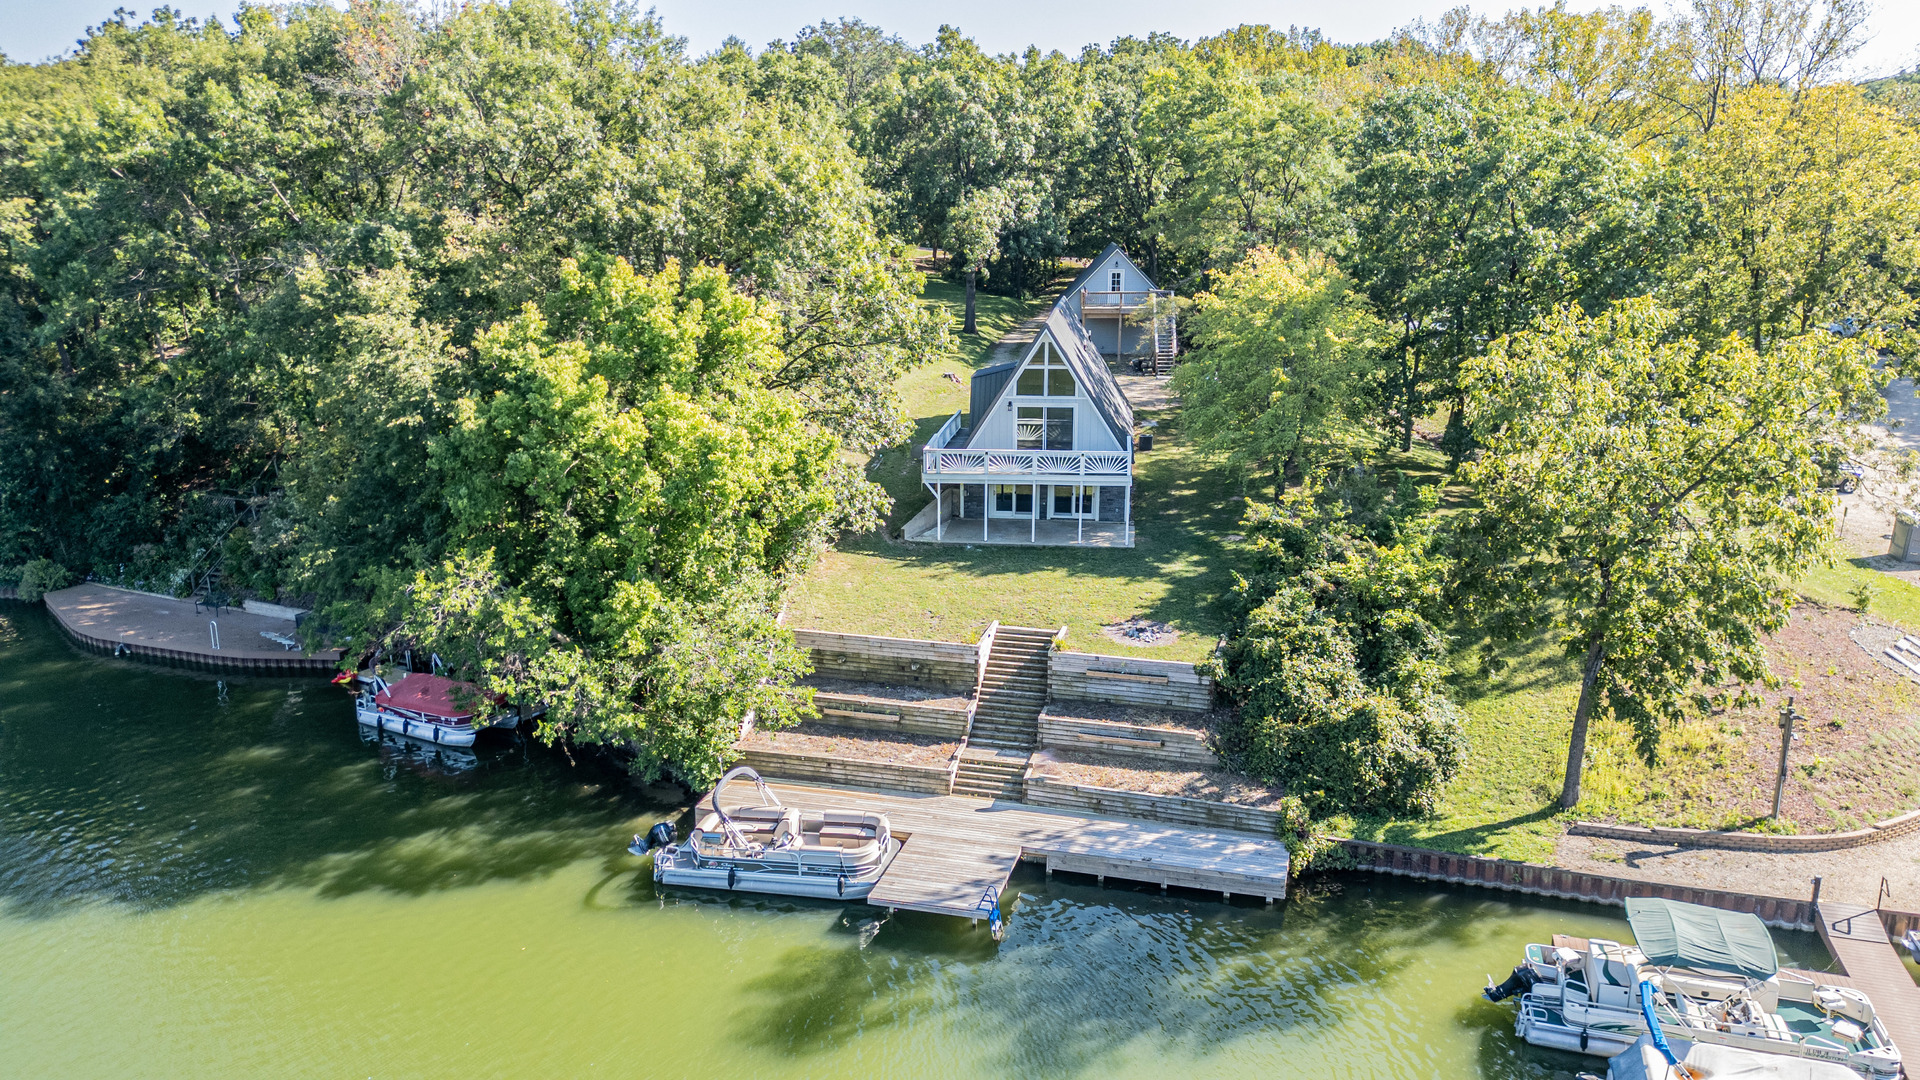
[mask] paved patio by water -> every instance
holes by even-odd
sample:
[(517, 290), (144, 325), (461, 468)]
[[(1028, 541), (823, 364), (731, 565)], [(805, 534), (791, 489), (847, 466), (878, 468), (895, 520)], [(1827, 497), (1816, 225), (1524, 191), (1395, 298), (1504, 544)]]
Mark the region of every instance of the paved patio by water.
[[(238, 608), (196, 609), (195, 602), (96, 584), (86, 584), (46, 594), (45, 603), (51, 614), (72, 637), (90, 646), (115, 652), (210, 666), (252, 670), (324, 673), (337, 665), (341, 650), (325, 650), (309, 653), (262, 636), (268, 633), (292, 638), (295, 624), (287, 620), (248, 613)], [(219, 649), (214, 648), (214, 636), (209, 624), (217, 624)]]

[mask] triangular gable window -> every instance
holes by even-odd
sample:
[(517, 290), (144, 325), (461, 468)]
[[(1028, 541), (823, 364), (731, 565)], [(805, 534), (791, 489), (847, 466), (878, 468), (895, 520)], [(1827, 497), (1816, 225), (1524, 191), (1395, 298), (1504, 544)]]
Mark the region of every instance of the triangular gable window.
[(1073, 396), (1077, 388), (1072, 374), (1050, 336), (1043, 336), (1038, 346), (1018, 376), (1016, 383), (1016, 394), (1020, 396), (1048, 396), (1052, 397)]

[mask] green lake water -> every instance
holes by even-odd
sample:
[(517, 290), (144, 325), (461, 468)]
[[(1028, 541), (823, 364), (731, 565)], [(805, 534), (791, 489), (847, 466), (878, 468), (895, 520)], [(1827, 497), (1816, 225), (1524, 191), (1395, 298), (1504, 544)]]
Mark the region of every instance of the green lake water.
[[(955, 920), (884, 913), (862, 905), (737, 900), (655, 890), (642, 861), (624, 853), (630, 835), (685, 808), (650, 802), (619, 774), (494, 732), (470, 759), (438, 761), (361, 738), (347, 694), (320, 681), (221, 677), (100, 658), (70, 646), (39, 609), (0, 603), (0, 1077), (415, 1077), (1133, 1077), (1563, 1078), (1598, 1061), (1528, 1048), (1512, 1037), (1512, 1010), (1477, 998), (1488, 972), (1504, 976), (1524, 943), (1558, 932), (1625, 938), (1617, 911), (1353, 874), (1313, 881), (1273, 908), (1017, 873), (1005, 943)], [(1775, 935), (1803, 965), (1827, 962), (1811, 935)]]

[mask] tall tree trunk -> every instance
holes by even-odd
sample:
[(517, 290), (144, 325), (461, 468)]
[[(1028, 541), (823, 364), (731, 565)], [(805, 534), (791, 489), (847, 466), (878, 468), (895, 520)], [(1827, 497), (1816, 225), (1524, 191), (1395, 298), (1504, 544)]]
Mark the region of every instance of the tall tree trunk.
[(977, 270), (969, 269), (966, 274), (965, 285), (965, 303), (963, 333), (971, 335), (977, 335), (976, 312), (976, 286)]
[(1570, 741), (1564, 782), (1559, 804), (1564, 808), (1572, 808), (1580, 800), (1583, 762), (1589, 722), (1597, 694), (1597, 676), (1605, 657), (1603, 643), (1596, 639), (1590, 644), (1583, 671), (1583, 678)]

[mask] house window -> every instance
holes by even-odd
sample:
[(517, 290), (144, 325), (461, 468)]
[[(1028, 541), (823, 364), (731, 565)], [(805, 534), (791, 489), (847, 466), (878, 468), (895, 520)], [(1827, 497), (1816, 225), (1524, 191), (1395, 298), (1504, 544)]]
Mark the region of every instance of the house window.
[(1046, 407), (1023, 406), (1016, 410), (1016, 449), (1073, 450), (1073, 407)]
[(1122, 291), (1123, 275), (1119, 269), (1113, 269), (1110, 275), (1110, 282), (1111, 286), (1110, 291), (1117, 293)]
[(1072, 407), (1049, 407), (1045, 410), (1045, 449), (1054, 450), (1073, 450), (1074, 411)]
[(1043, 339), (1028, 366), (1021, 370), (1016, 381), (1015, 395), (1025, 397), (1058, 396), (1072, 397), (1078, 392), (1076, 382), (1061, 355), (1048, 340)]
[(1021, 396), (1043, 396), (1045, 392), (1045, 371), (1041, 368), (1031, 366), (1021, 371), (1016, 388), (1017, 394)]
[(1098, 488), (1090, 486), (1085, 487), (1056, 485), (1052, 489), (1052, 515), (1056, 517), (1091, 516), (1097, 513)]
[(994, 508), (996, 512), (1029, 515), (1033, 512), (1033, 485), (994, 485)]
[(1045, 424), (1044, 419), (1044, 409), (1037, 407), (1019, 407), (1016, 416), (1016, 449), (1044, 449)]
[(1070, 372), (1064, 368), (1052, 368), (1047, 371), (1047, 396), (1073, 396), (1076, 391), (1075, 382)]

